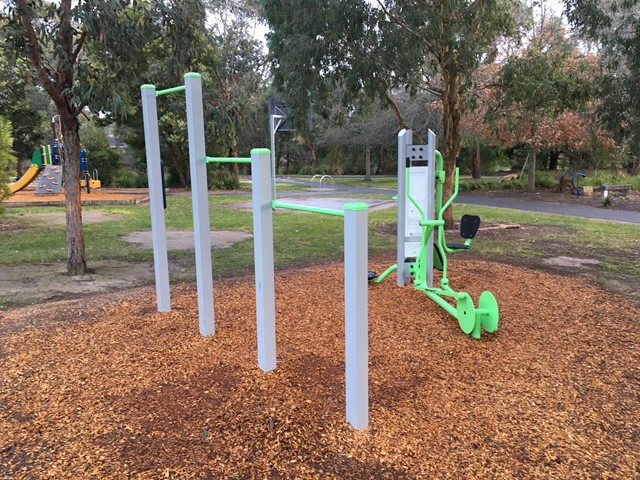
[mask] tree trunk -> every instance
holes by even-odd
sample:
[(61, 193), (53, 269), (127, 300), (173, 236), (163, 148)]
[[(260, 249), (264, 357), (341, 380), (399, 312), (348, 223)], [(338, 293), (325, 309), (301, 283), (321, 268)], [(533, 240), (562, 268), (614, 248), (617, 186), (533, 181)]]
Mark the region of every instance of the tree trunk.
[(560, 150), (553, 148), (552, 148), (549, 153), (549, 170), (553, 171), (557, 170), (558, 166), (560, 151)]
[(526, 192), (536, 192), (535, 180), (536, 160), (536, 147), (530, 146), (528, 165), (527, 170), (528, 174)]
[(480, 148), (479, 139), (477, 136), (475, 139), (475, 150), (472, 156), (471, 171), (473, 179), (481, 179), (480, 168), (481, 159), (480, 156)]
[(64, 144), (64, 166), (63, 171), (65, 186), (66, 221), (67, 231), (67, 274), (72, 275), (82, 275), (87, 273), (87, 269), (82, 221), (80, 185), (80, 149), (79, 126), (77, 119), (67, 112), (60, 112), (62, 120), (62, 132)]
[[(237, 135), (236, 130), (234, 125), (230, 131), (229, 158), (238, 158)], [(232, 163), (232, 172), (235, 178), (239, 178), (239, 167), (238, 163)]]
[(365, 181), (371, 181), (371, 145), (367, 145), (365, 151)]
[[(227, 155), (231, 158), (237, 158), (238, 156), (237, 144), (234, 143), (229, 149), (229, 154)], [(232, 163), (232, 173), (236, 179), (239, 177), (239, 167), (238, 163)]]
[[(459, 128), (460, 120), (460, 79), (459, 75), (447, 75), (445, 69), (443, 73), (445, 90), (444, 88), (443, 102), (444, 110), (443, 115), (444, 137), (444, 150), (443, 155), (444, 159), (445, 181), (443, 188), (443, 204), (452, 196), (454, 188), (456, 161), (460, 151), (460, 132)], [(445, 222), (445, 229), (452, 229), (454, 225), (452, 208), (450, 206), (444, 213), (443, 218)]]

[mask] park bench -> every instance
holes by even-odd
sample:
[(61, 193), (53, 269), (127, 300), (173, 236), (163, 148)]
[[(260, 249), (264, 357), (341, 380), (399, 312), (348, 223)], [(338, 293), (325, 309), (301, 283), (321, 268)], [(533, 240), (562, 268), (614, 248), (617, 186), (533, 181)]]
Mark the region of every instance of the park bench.
[(594, 191), (601, 191), (606, 198), (609, 192), (620, 192), (624, 195), (628, 195), (632, 188), (632, 186), (627, 184), (625, 185), (603, 185), (594, 188)]

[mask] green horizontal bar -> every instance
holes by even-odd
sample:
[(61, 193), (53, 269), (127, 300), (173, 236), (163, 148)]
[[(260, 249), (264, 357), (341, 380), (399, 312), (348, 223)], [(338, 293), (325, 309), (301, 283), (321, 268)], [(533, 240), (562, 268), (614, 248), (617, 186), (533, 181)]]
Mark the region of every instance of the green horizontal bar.
[(179, 86), (162, 90), (156, 91), (156, 97), (176, 92), (183, 91), (187, 88), (183, 85)]
[(426, 291), (426, 295), (452, 316), (457, 319), (458, 317), (457, 309), (450, 304), (445, 300), (440, 297), (434, 292)]
[(251, 163), (251, 158), (247, 158), (225, 157), (211, 157), (205, 156), (206, 163)]
[(272, 201), (272, 208), (281, 208), (295, 210), (317, 213), (332, 215), (337, 216), (344, 217), (344, 211), (339, 210), (316, 207), (291, 204), (276, 201)]

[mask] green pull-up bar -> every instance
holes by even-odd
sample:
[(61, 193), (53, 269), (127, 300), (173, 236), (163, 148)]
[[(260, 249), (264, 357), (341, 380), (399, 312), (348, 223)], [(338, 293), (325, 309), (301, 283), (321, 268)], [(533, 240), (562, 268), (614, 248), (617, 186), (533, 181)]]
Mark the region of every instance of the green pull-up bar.
[(286, 209), (304, 211), (314, 213), (318, 213), (344, 217), (344, 211), (340, 210), (330, 209), (325, 208), (292, 204), (276, 201), (272, 201), (272, 208), (282, 208)]
[(162, 90), (156, 91), (156, 97), (177, 92), (184, 91), (186, 87), (183, 85), (166, 89)]
[(210, 157), (206, 156), (205, 159), (206, 163), (251, 163), (251, 158), (246, 158), (224, 157)]

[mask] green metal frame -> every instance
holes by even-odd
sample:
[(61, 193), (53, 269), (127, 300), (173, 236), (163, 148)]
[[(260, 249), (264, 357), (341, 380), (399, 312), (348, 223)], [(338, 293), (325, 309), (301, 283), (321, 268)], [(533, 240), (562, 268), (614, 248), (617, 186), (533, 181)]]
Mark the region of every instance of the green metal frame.
[[(410, 181), (410, 169), (406, 168), (406, 196), (420, 213), (421, 245), (415, 262), (411, 268), (414, 288), (425, 293), (432, 300), (457, 320), (463, 332), (479, 339), (481, 335), (481, 327), (490, 332), (497, 331), (499, 313), (498, 306), (494, 296), (489, 291), (484, 291), (479, 298), (478, 307), (474, 307), (473, 301), (468, 293), (455, 291), (450, 287), (447, 275), (447, 261), (446, 254), (463, 250), (450, 248), (446, 245), (443, 214), (458, 195), (459, 187), (459, 167), (455, 169), (453, 194), (443, 206), (443, 187), (445, 179), (445, 175), (443, 158), (440, 152), (436, 151), (435, 181), (436, 185), (436, 207), (437, 219), (427, 221), (425, 213), (419, 204), (412, 196), (409, 190)], [(427, 266), (426, 255), (428, 247), (427, 243), (432, 233), (437, 228), (435, 247), (438, 251), (442, 260), (442, 276), (439, 287), (429, 287), (427, 283)], [(375, 282), (380, 282), (397, 269), (397, 265), (393, 265), (382, 274)], [(469, 247), (471, 240), (467, 239), (464, 244)], [(448, 297), (453, 300), (453, 304), (448, 301), (444, 297)]]

